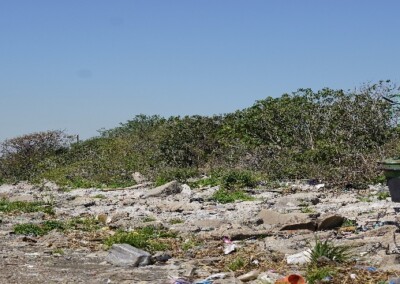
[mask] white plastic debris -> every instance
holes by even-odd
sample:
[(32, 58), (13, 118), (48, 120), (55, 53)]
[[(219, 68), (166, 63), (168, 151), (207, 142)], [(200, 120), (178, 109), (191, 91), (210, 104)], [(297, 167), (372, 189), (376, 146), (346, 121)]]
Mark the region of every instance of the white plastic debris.
[(252, 281), (253, 280), (257, 279), (258, 275), (259, 277), (260, 271), (258, 270), (253, 270), (255, 271), (251, 271), (245, 274), (238, 277), (238, 279), (244, 282)]
[(206, 278), (206, 280), (212, 280), (223, 279), (228, 275), (225, 273), (217, 273), (219, 274), (214, 274), (209, 276), (209, 277)]
[(232, 243), (230, 244), (226, 244), (224, 248), (224, 254), (227, 255), (235, 251), (236, 249), (236, 245)]
[(287, 264), (303, 264), (307, 263), (311, 261), (311, 249), (308, 249), (304, 251), (299, 253), (287, 256)]
[(319, 184), (315, 185), (315, 188), (318, 190), (325, 187), (325, 184)]

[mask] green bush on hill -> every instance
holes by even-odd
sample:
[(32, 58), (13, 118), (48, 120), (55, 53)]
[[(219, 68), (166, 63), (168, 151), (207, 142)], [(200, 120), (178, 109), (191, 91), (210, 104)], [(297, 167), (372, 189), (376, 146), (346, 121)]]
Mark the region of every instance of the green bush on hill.
[[(215, 116), (192, 116), (163, 118), (159, 116), (139, 115), (115, 128), (101, 131), (99, 136), (79, 143), (72, 143), (71, 137), (60, 131), (51, 131), (26, 135), (4, 141), (0, 146), (0, 182), (13, 182), (23, 180), (38, 181), (48, 179), (69, 187), (117, 187), (133, 185), (132, 172), (138, 171), (160, 184), (176, 179), (184, 182), (201, 174), (212, 174), (213, 184), (217, 183), (227, 190), (255, 186), (251, 173), (262, 173), (264, 179), (275, 180), (313, 178), (336, 184), (360, 184), (376, 180), (378, 175), (376, 162), (384, 157), (397, 154), (399, 149), (399, 129), (397, 125), (398, 109), (382, 97), (396, 98), (398, 90), (388, 81), (381, 81), (376, 84), (365, 86), (353, 91), (334, 90), (326, 88), (316, 92), (309, 89), (301, 89), (291, 94), (285, 94), (278, 98), (268, 98), (258, 101), (251, 107), (231, 113)], [(218, 169), (225, 169), (216, 175)]]

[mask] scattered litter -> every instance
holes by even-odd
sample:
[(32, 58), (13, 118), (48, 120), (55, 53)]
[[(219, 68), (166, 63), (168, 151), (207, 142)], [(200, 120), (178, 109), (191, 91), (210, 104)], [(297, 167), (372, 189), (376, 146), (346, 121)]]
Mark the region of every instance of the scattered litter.
[(206, 279), (207, 280), (203, 280), (195, 282), (193, 283), (195, 284), (213, 284), (213, 281), (212, 280), (208, 280)]
[(238, 279), (244, 282), (246, 282), (257, 279), (257, 278), (260, 273), (260, 271), (259, 270), (255, 270), (250, 272), (249, 272), (238, 277)]
[(319, 184), (315, 185), (315, 188), (318, 190), (325, 187), (325, 184)]
[(36, 253), (25, 253), (25, 257), (26, 256), (36, 257), (42, 255), (38, 252), (34, 252)]
[(119, 266), (132, 266), (134, 267), (150, 265), (153, 261), (150, 254), (145, 251), (132, 246), (128, 244), (113, 244), (106, 259), (106, 261), (114, 265)]
[(229, 237), (225, 236), (223, 238), (223, 242), (227, 244), (231, 244), (232, 242), (232, 241)]
[(368, 271), (369, 272), (377, 272), (378, 269), (376, 267), (368, 266), (360, 266), (356, 265), (355, 268)]
[(301, 275), (293, 274), (281, 279), (276, 281), (275, 284), (306, 284), (306, 282), (304, 278)]
[(299, 253), (287, 256), (287, 264), (304, 264), (310, 262), (311, 258), (311, 249), (308, 249), (304, 251)]
[(355, 274), (350, 274), (350, 278), (352, 279), (356, 279), (357, 277), (357, 275)]
[(182, 278), (177, 278), (175, 279), (171, 279), (173, 280), (169, 283), (174, 284), (192, 284), (192, 282), (186, 279)]
[(236, 249), (236, 245), (232, 243), (233, 244), (227, 244), (224, 248), (224, 254), (227, 255), (235, 251)]
[(226, 278), (227, 274), (225, 273), (219, 273), (211, 275), (210, 276), (205, 279), (207, 280), (213, 280), (222, 279)]
[(322, 282), (327, 283), (325, 282), (330, 282), (334, 279), (333, 278), (332, 276), (328, 276), (324, 278), (323, 277)]
[(264, 272), (258, 276), (258, 280), (260, 280), (263, 284), (264, 282), (269, 283), (275, 283), (277, 280), (282, 278), (284, 276), (280, 274), (279, 274), (272, 270), (269, 271), (265, 272)]
[(400, 284), (400, 278), (392, 278), (389, 280), (389, 284)]

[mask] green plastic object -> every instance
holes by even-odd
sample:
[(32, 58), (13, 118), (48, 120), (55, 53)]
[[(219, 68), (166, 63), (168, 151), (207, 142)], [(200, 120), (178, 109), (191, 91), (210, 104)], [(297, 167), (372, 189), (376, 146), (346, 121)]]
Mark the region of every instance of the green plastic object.
[(380, 164), (380, 168), (384, 171), (384, 174), (386, 178), (400, 177), (400, 157), (395, 157), (397, 158), (392, 158), (386, 159), (383, 161), (378, 164)]

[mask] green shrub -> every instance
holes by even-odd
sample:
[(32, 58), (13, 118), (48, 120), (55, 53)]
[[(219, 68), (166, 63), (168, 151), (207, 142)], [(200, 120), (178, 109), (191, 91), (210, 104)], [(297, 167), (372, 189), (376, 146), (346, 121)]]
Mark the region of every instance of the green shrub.
[(59, 130), (54, 131), (39, 132), (8, 139), (0, 144), (0, 175), (2, 178), (13, 182), (21, 180), (27, 180), (47, 170), (47, 166), (44, 162), (48, 157), (60, 154), (66, 151), (72, 141), (72, 137)]
[[(387, 80), (350, 91), (336, 90), (327, 88), (317, 91), (302, 89), (276, 98), (268, 97), (255, 103), (250, 107), (231, 113), (215, 116), (191, 116), (163, 118), (158, 116), (139, 115), (113, 129), (100, 131), (100, 136), (77, 143), (71, 143), (71, 137), (60, 131), (52, 131), (27, 135), (7, 140), (0, 144), (0, 182), (15, 182), (23, 179), (39, 183), (44, 178), (66, 187), (125, 187), (135, 184), (131, 172), (139, 171), (158, 185), (175, 179), (184, 182), (202, 172), (211, 174), (211, 178), (199, 181), (196, 185), (219, 185), (225, 189), (233, 190), (257, 186), (258, 176), (251, 173), (263, 173), (263, 178), (268, 180), (297, 179), (317, 179), (335, 185), (345, 186), (364, 185), (377, 179), (378, 167), (376, 162), (384, 158), (397, 155), (400, 149), (400, 130), (398, 126), (399, 108), (382, 98), (399, 99), (398, 90)], [(212, 169), (224, 169), (214, 175)]]

